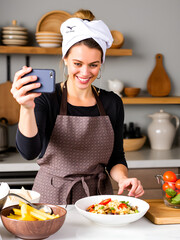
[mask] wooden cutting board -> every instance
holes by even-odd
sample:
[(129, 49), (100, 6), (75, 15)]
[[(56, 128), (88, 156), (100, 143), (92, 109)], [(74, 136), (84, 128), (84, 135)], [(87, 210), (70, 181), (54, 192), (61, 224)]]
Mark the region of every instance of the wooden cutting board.
[(162, 224), (180, 224), (180, 209), (176, 209), (168, 207), (164, 204), (164, 201), (160, 199), (158, 200), (152, 199), (154, 200), (146, 200), (146, 202), (148, 202), (150, 206), (149, 210), (148, 211), (145, 216), (147, 218), (152, 222), (159, 225)]
[(171, 83), (169, 78), (163, 66), (163, 55), (159, 53), (156, 56), (156, 63), (154, 68), (148, 79), (147, 84), (147, 90), (149, 94), (156, 97), (160, 97), (169, 95), (171, 88)]
[(13, 97), (13, 96), (10, 91), (12, 86), (12, 82), (10, 80), (10, 56), (7, 56), (7, 81), (4, 83), (0, 84), (0, 118), (3, 117), (7, 119), (8, 121), (8, 125), (18, 124), (19, 116), (20, 107), (19, 105)]

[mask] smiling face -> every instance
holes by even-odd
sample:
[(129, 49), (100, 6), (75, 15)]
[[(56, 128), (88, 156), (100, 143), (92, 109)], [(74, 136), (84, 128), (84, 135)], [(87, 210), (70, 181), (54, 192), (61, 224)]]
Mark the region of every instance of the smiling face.
[(91, 87), (91, 85), (97, 77), (101, 66), (101, 51), (95, 48), (90, 48), (84, 45), (85, 44), (79, 44), (81, 45), (76, 45), (71, 48), (69, 53), (67, 57), (64, 59), (66, 66), (67, 64), (68, 72), (68, 81), (72, 81), (71, 82), (75, 88), (82, 89), (87, 89)]

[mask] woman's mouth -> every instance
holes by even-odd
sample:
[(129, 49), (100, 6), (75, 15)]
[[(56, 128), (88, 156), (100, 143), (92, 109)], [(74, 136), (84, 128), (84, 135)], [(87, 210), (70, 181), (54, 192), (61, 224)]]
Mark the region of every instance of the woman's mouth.
[(90, 81), (91, 77), (88, 78), (84, 78), (76, 76), (80, 83), (85, 84), (86, 84)]

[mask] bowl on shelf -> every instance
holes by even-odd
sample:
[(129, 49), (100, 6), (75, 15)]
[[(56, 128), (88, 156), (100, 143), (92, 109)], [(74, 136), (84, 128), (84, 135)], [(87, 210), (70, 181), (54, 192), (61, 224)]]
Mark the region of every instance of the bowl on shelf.
[[(163, 178), (163, 175), (156, 175), (157, 180), (160, 185), (161, 183), (162, 192), (162, 196), (164, 203), (167, 207), (175, 208), (176, 209), (180, 209), (180, 174), (178, 174), (172, 173), (176, 175), (176, 182), (165, 181)], [(177, 183), (178, 180), (178, 185)]]
[(67, 211), (63, 208), (59, 206), (48, 204), (46, 204), (52, 208), (54, 214), (59, 214), (60, 217), (48, 220), (28, 221), (22, 220), (18, 220), (7, 217), (10, 213), (13, 213), (13, 208), (18, 208), (18, 205), (15, 205), (4, 208), (1, 212), (1, 219), (4, 226), (8, 231), (17, 237), (23, 239), (43, 239), (47, 238), (58, 231), (62, 226), (65, 220)]
[(146, 136), (143, 136), (140, 138), (124, 139), (123, 140), (124, 150), (125, 152), (132, 151), (136, 151), (141, 149), (145, 143), (146, 141)]
[(45, 31), (41, 31), (43, 32), (36, 32), (36, 40), (39, 45), (39, 46), (44, 47), (60, 47), (62, 44), (62, 37), (60, 33), (51, 32)]
[(140, 88), (126, 87), (125, 86), (124, 91), (125, 95), (128, 97), (136, 97), (140, 92)]
[(124, 42), (124, 37), (122, 33), (116, 30), (112, 30), (111, 33), (113, 38), (113, 42), (110, 48), (116, 48), (114, 49), (118, 48), (122, 47), (122, 46)]

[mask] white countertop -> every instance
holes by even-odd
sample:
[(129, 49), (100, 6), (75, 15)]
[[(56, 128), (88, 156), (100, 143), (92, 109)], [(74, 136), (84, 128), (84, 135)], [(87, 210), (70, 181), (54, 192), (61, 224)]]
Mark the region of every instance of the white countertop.
[[(133, 152), (127, 152), (125, 153), (129, 169), (138, 168), (157, 168), (176, 167), (180, 167), (180, 147), (175, 147), (170, 150), (152, 150), (148, 148), (144, 148), (139, 151)], [(0, 172), (4, 172), (27, 171), (38, 171), (39, 167), (35, 160), (27, 160), (23, 159), (21, 155), (18, 153), (3, 153), (5, 154), (0, 154)]]
[[(67, 208), (67, 214), (64, 225), (63, 224), (62, 228), (56, 233), (47, 239), (50, 240), (75, 240), (73, 239), (82, 240), (92, 240), (96, 239), (101, 240), (118, 240), (123, 239), (130, 240), (134, 239), (143, 240), (175, 240), (180, 238), (180, 224), (166, 225), (156, 225), (154, 224), (144, 217), (141, 219), (133, 223), (118, 227), (104, 227), (93, 223), (84, 217), (79, 214), (73, 205), (69, 205)], [(0, 220), (0, 239), (5, 240), (15, 240), (19, 239), (14, 236), (7, 231), (3, 226)]]

